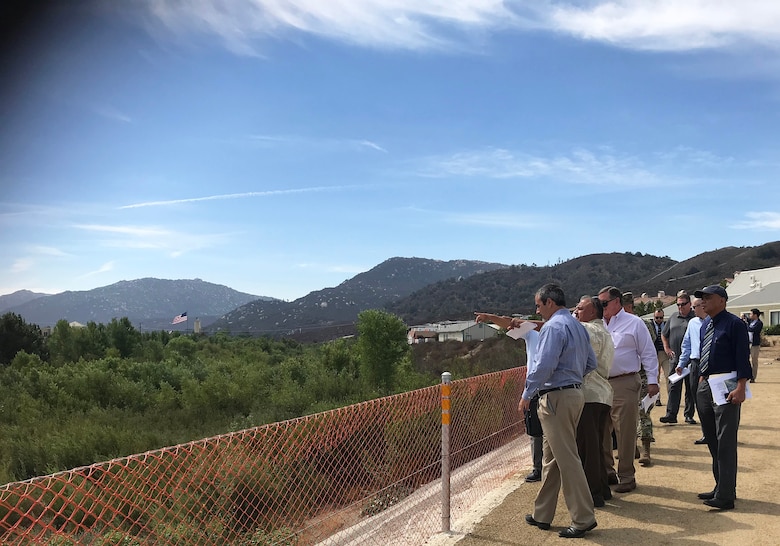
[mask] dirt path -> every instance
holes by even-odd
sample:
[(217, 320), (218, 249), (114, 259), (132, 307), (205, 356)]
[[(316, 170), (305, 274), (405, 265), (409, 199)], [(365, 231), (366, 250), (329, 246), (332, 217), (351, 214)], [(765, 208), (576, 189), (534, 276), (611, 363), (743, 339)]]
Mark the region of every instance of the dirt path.
[[(736, 510), (722, 512), (712, 511), (696, 498), (696, 493), (712, 489), (711, 459), (706, 447), (692, 444), (702, 434), (699, 425), (665, 425), (658, 422), (666, 407), (656, 407), (652, 413), (656, 441), (652, 449), (653, 466), (647, 468), (637, 465), (637, 490), (627, 494), (615, 494), (605, 507), (596, 510), (598, 527), (583, 540), (605, 545), (648, 544), (702, 545), (707, 544), (746, 546), (780, 544), (780, 402), (780, 336), (774, 336), (774, 347), (762, 348), (758, 381), (751, 385), (754, 397), (743, 405), (739, 436), (739, 465)], [(451, 536), (449, 542), (458, 546), (571, 544), (571, 540), (559, 538), (557, 532), (569, 524), (569, 517), (561, 494), (552, 530), (545, 532), (526, 524), (522, 518), (531, 509), (539, 484), (525, 484), (521, 479), (528, 469), (521, 469), (514, 479), (514, 489), (494, 506), (465, 536)], [(666, 402), (666, 393), (662, 386), (662, 400)]]

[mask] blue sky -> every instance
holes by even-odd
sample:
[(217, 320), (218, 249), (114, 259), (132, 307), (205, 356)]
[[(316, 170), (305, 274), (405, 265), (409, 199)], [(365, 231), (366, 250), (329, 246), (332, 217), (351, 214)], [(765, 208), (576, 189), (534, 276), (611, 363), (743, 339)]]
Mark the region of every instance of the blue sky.
[(90, 289), (136, 278), (198, 278), (253, 294), (291, 299), (337, 284), (394, 256), (545, 265), (591, 253), (631, 251), (683, 259), (725, 246), (755, 246), (780, 238), (780, 3), (768, 0), (547, 1), (543, 0), (130, 0), (126, 2), (74, 0), (22, 15), (3, 47), (0, 117), (0, 295), (24, 289), (47, 293)]

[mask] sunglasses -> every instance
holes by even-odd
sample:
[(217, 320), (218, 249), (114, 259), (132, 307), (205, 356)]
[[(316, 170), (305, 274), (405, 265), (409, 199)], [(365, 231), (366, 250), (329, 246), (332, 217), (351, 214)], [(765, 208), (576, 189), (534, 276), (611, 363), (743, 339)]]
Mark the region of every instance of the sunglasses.
[(686, 302), (684, 303), (679, 303), (675, 304), (679, 307), (682, 307), (690, 304), (690, 302)]
[(603, 300), (599, 300), (602, 306), (602, 307), (606, 307), (610, 302), (618, 298), (611, 298), (613, 299)]
[(655, 320), (662, 320), (665, 318), (663, 317), (654, 317)]

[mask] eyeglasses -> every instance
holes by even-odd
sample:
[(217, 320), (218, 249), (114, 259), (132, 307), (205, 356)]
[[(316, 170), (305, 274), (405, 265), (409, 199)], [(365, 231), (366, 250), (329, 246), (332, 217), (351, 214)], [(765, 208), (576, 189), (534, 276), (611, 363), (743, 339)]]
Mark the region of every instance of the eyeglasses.
[(610, 302), (618, 298), (611, 298), (613, 299), (603, 300), (599, 300), (602, 306), (602, 307), (606, 307)]
[(679, 307), (682, 307), (690, 304), (690, 302), (686, 302), (684, 303), (679, 303), (675, 304)]
[(662, 320), (665, 318), (663, 317), (659, 317), (657, 316), (653, 318), (656, 320)]

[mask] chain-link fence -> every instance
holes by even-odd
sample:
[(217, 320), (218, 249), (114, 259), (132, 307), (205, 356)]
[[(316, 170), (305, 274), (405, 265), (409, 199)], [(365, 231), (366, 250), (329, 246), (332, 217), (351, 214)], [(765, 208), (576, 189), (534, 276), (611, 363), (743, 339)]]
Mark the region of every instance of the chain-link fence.
[[(274, 545), (421, 544), (442, 529), (442, 421), (441, 388), (437, 386), (379, 399), (326, 412), (96, 464), (0, 487), (0, 541), (6, 545), (126, 545)], [(526, 377), (524, 367), (451, 382), (450, 503), (453, 522), (527, 461), (529, 450), (517, 404)]]

